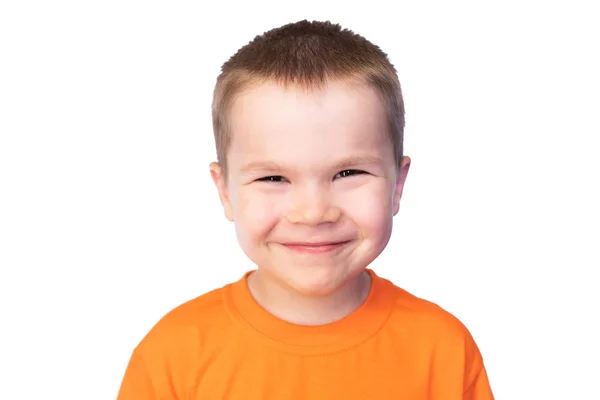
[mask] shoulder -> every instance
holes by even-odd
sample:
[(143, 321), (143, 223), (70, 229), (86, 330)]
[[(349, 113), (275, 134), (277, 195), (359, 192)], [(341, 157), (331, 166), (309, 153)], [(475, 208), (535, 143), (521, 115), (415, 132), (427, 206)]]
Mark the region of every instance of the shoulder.
[(431, 331), (432, 334), (440, 334), (460, 336), (471, 336), (465, 325), (453, 314), (435, 303), (419, 297), (397, 286), (390, 282), (388, 282), (395, 299), (392, 314), (392, 318), (398, 318), (402, 320), (402, 324), (405, 325), (418, 327), (421, 331)]
[(228, 328), (231, 323), (225, 307), (224, 294), (230, 285), (215, 289), (188, 301), (176, 307), (167, 313), (153, 326), (136, 347), (135, 352), (142, 354), (155, 353), (165, 351), (172, 353), (184, 352), (192, 353), (205, 343), (215, 337), (215, 333)]
[(232, 321), (226, 310), (224, 296), (230, 285), (226, 285), (186, 302), (171, 310), (156, 323), (134, 349), (125, 373), (118, 398), (123, 399), (158, 398), (181, 398), (207, 360), (219, 351), (220, 346), (236, 329), (231, 329)]
[(447, 393), (451, 392), (464, 394), (464, 398), (493, 399), (482, 356), (474, 339), (467, 327), (454, 315), (437, 304), (416, 296), (401, 288), (387, 281), (388, 289), (393, 305), (385, 328), (388, 338), (392, 338), (394, 349), (398, 350), (404, 360), (409, 359), (416, 370), (420, 371), (436, 391)]
[(434, 302), (418, 297), (407, 291), (389, 282), (390, 287), (394, 294), (394, 305), (388, 322), (391, 328), (401, 337), (405, 338), (424, 352), (451, 355), (462, 358), (468, 364), (480, 365), (482, 361), (479, 350), (471, 333), (462, 321), (453, 314)]
[(416, 322), (429, 326), (439, 328), (444, 328), (461, 334), (466, 333), (466, 327), (456, 316), (441, 306), (433, 302), (417, 296), (399, 287), (395, 287), (396, 297), (394, 311), (410, 317)]

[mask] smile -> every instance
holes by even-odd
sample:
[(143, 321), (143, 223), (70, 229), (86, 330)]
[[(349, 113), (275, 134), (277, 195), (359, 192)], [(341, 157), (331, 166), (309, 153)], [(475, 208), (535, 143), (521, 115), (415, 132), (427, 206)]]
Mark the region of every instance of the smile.
[(333, 242), (311, 243), (282, 243), (283, 246), (293, 251), (302, 253), (317, 254), (327, 253), (332, 252), (341, 248), (350, 242), (348, 241), (343, 241), (341, 242)]

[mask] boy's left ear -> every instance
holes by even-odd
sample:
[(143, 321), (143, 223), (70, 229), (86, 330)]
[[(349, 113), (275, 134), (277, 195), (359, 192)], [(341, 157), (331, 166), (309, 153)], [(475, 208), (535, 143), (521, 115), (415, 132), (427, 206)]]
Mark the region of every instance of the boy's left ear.
[(210, 164), (210, 170), (211, 176), (216, 187), (218, 191), (219, 197), (224, 209), (224, 213), (226, 218), (230, 221), (234, 221), (233, 212), (226, 182), (226, 178), (224, 170), (219, 163), (214, 162)]
[(405, 182), (410, 168), (411, 160), (409, 156), (404, 156), (401, 161), (399, 167), (395, 187), (393, 201), (393, 215), (395, 216), (399, 212), (400, 206), (400, 202), (402, 195)]

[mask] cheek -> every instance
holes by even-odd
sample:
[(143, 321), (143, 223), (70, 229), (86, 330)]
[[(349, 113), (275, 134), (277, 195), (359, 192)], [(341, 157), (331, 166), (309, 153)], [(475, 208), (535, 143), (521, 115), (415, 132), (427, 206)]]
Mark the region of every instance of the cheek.
[(362, 232), (366, 239), (379, 240), (383, 240), (390, 235), (393, 217), (393, 197), (388, 185), (381, 184), (368, 187), (362, 188), (352, 195), (345, 198), (342, 205), (345, 212), (354, 222)]
[(255, 242), (260, 240), (269, 233), (272, 228), (277, 224), (281, 217), (281, 213), (273, 196), (269, 196), (252, 189), (248, 188), (239, 191), (236, 197), (232, 203), (235, 220), (236, 230), (240, 241), (246, 242), (251, 241)]

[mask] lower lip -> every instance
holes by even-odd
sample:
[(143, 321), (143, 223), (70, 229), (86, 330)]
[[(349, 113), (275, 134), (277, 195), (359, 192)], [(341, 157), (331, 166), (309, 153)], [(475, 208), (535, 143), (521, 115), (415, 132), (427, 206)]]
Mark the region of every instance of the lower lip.
[(333, 251), (339, 249), (349, 242), (341, 242), (337, 243), (322, 245), (313, 246), (311, 245), (302, 245), (288, 244), (284, 244), (284, 246), (291, 250), (302, 253), (317, 254), (328, 253)]

